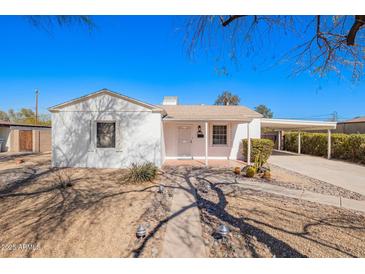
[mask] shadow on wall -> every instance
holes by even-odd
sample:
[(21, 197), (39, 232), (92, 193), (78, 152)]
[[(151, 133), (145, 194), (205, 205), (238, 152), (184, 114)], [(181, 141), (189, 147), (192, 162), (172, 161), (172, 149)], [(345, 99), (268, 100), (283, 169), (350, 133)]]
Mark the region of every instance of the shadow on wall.
[[(83, 167), (116, 168), (127, 167), (133, 162), (140, 162), (149, 161), (154, 162), (157, 166), (161, 164), (160, 138), (155, 139), (152, 133), (144, 130), (144, 121), (151, 122), (147, 119), (151, 119), (150, 112), (142, 111), (110, 111), (118, 108), (117, 101), (112, 97), (102, 97), (97, 100), (92, 101), (93, 105), (85, 103), (80, 105), (81, 109), (78, 111), (66, 111), (53, 114), (54, 119), (53, 124), (53, 160), (55, 166), (64, 167)], [(93, 123), (97, 121), (116, 121), (116, 148), (108, 149), (96, 148), (96, 130)], [(100, 111), (90, 111), (97, 108)]]

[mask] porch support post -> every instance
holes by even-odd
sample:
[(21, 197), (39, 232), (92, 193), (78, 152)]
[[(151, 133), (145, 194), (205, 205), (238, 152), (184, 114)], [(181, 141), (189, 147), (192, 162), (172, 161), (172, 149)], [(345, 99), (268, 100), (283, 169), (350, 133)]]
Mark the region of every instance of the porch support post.
[(301, 133), (302, 132), (298, 131), (298, 154), (301, 154)]
[(327, 140), (328, 144), (327, 149), (327, 159), (330, 159), (331, 157), (331, 131), (332, 130), (328, 129)]
[(208, 166), (208, 122), (205, 122), (205, 165)]
[(251, 163), (251, 146), (250, 129), (250, 122), (248, 122), (247, 125), (247, 164), (250, 165)]
[(278, 145), (278, 150), (281, 150), (281, 144), (282, 132), (280, 129), (278, 132), (278, 143), (277, 141)]

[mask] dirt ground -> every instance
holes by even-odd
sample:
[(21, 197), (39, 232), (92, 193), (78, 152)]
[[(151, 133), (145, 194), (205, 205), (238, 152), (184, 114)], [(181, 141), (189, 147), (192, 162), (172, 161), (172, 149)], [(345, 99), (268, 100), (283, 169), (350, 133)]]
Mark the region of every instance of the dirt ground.
[[(172, 199), (173, 181), (167, 180), (163, 173), (153, 182), (138, 184), (121, 183), (125, 170), (105, 169), (51, 169), (49, 153), (39, 155), (19, 155), (12, 157), (0, 157), (0, 257), (160, 257), (166, 224), (173, 213), (170, 209)], [(238, 186), (235, 182), (232, 170), (219, 168), (185, 168), (179, 175), (183, 178), (194, 178), (192, 187), (197, 194), (197, 205), (200, 211), (204, 242), (210, 257), (365, 257), (365, 214), (357, 212), (245, 189)], [(282, 185), (289, 187), (293, 184), (327, 190), (333, 186), (321, 185), (320, 180), (313, 185), (294, 173), (286, 173), (285, 170), (272, 169), (273, 178)], [(231, 231), (227, 237), (222, 240), (215, 237), (216, 228), (222, 223), (227, 225)], [(139, 240), (135, 237), (136, 227), (142, 223), (147, 229), (147, 237)], [(224, 175), (227, 180), (217, 182), (212, 180), (215, 174)], [(165, 185), (165, 192), (159, 193), (157, 187), (161, 184)], [(24, 160), (23, 164), (17, 161)]]
[[(121, 184), (121, 179), (125, 171), (121, 170), (95, 169), (63, 169), (59, 170), (50, 168), (50, 154), (40, 155), (21, 155), (14, 157), (0, 158), (0, 257), (158, 257), (161, 250), (161, 244), (164, 232), (164, 226), (156, 232), (152, 231), (169, 212), (169, 207), (172, 197), (171, 192), (167, 187), (163, 194), (157, 192), (160, 179), (153, 182), (138, 184)], [(153, 233), (153, 237), (137, 240), (135, 234), (138, 224), (143, 224), (147, 229), (147, 233)], [(25, 163), (17, 163), (21, 158)]]
[[(215, 172), (228, 172), (232, 171), (214, 170), (210, 169), (195, 175), (198, 179), (196, 185), (198, 201), (201, 215), (204, 241), (211, 257), (310, 257), (314, 258), (321, 257), (365, 257), (365, 214), (360, 212), (352, 211), (305, 201), (283, 197), (241, 188), (234, 183), (226, 183), (220, 182), (216, 183), (211, 179)], [(215, 234), (217, 227), (221, 224), (227, 225), (231, 231), (226, 239), (218, 239)]]

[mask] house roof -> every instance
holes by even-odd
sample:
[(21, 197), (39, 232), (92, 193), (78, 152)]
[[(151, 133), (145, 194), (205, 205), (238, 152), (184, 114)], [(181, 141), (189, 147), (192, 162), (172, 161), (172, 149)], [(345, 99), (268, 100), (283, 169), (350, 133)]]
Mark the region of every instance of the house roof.
[(163, 109), (151, 104), (146, 103), (130, 97), (121, 94), (104, 88), (100, 90), (68, 101), (54, 106), (47, 109), (51, 112), (56, 112), (65, 107), (80, 103), (89, 99), (92, 98), (105, 94), (114, 97), (122, 99), (127, 101), (141, 106), (156, 112), (164, 112), (164, 110)]
[(7, 121), (0, 120), (0, 128), (1, 126), (4, 127), (17, 126), (30, 127), (47, 128), (51, 128), (51, 126), (40, 125), (26, 124), (22, 123), (18, 123)]
[(166, 120), (238, 120), (240, 121), (245, 120), (249, 120), (255, 118), (260, 118), (263, 116), (261, 114), (244, 106), (234, 106), (200, 105), (160, 105), (159, 107), (164, 109), (167, 114), (164, 118)]
[(350, 123), (365, 123), (365, 116), (361, 116), (363, 117), (358, 117), (348, 120), (341, 122), (340, 122), (341, 124)]

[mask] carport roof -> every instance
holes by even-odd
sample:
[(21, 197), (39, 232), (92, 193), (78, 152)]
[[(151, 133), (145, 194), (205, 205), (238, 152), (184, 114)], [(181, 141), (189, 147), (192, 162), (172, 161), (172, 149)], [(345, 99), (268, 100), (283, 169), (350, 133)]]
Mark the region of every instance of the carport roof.
[(335, 122), (321, 121), (301, 120), (279, 119), (273, 119), (263, 118), (261, 121), (261, 127), (266, 128), (268, 128), (280, 130), (317, 130), (336, 129), (337, 123)]

